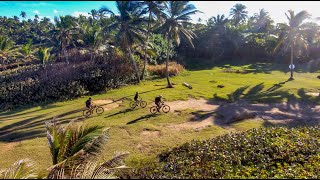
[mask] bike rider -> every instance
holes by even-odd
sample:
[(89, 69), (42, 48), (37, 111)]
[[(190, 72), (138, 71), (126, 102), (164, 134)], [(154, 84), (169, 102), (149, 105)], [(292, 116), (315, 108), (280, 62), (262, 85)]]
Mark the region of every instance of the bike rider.
[(162, 103), (161, 98), (164, 96), (160, 95), (155, 98), (155, 103), (157, 106), (157, 107), (158, 113), (161, 106), (161, 101)]
[(134, 97), (134, 101), (137, 102), (138, 101), (139, 93), (137, 91)]
[(90, 109), (91, 109), (93, 104), (92, 101), (91, 97), (85, 102), (87, 103), (85, 103), (87, 108)]

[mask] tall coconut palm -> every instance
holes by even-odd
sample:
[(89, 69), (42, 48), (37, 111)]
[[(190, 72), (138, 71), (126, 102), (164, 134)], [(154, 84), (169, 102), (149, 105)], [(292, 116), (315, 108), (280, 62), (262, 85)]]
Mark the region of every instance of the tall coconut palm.
[(67, 46), (71, 44), (73, 40), (73, 36), (76, 34), (78, 34), (78, 25), (74, 17), (68, 15), (66, 16), (60, 16), (60, 18), (55, 17), (54, 20), (55, 22), (55, 26), (53, 30), (53, 34), (59, 39), (60, 43), (60, 48), (59, 46), (60, 51), (59, 54), (61, 58), (61, 53), (63, 53), (67, 63), (69, 63), (68, 59), (67, 50)]
[[(192, 40), (196, 35), (192, 32), (192, 30), (186, 28), (185, 26), (190, 23), (191, 17), (189, 16), (198, 13), (196, 12), (201, 12), (196, 9), (194, 5), (190, 4), (189, 5), (189, 1), (168, 1), (170, 2), (165, 2), (165, 6), (163, 11), (161, 14), (163, 21), (164, 19), (163, 25), (159, 28), (160, 31), (164, 36), (167, 41), (169, 46), (173, 43), (175, 43), (178, 47), (180, 43), (180, 40), (182, 36), (188, 40), (192, 47), (194, 47)], [(169, 79), (168, 65), (169, 59), (169, 49), (171, 48), (167, 48), (166, 70), (166, 75), (168, 86), (167, 84), (168, 89), (173, 87)]]
[[(303, 48), (306, 49), (308, 48), (308, 45), (305, 39), (303, 29), (304, 25), (303, 21), (307, 19), (311, 16), (307, 11), (302, 11), (298, 13), (295, 15), (294, 11), (290, 10), (288, 10), (288, 15), (286, 12), (285, 14), (288, 20), (288, 24), (281, 24), (281, 33), (279, 37), (279, 42), (277, 46), (275, 47), (274, 52), (276, 52), (280, 47), (285, 46), (286, 48), (284, 49), (287, 49), (287, 47), (290, 47), (291, 54), (290, 59), (290, 64), (293, 64), (294, 48), (298, 46)], [(291, 67), (290, 72), (290, 76), (289, 80), (294, 80), (293, 75), (293, 70)]]
[(88, 47), (90, 52), (90, 59), (93, 60), (95, 54), (98, 48), (102, 45), (103, 40), (102, 33), (102, 28), (95, 23), (92, 26), (88, 24), (83, 26), (82, 29), (83, 32), (82, 37), (84, 45)]
[(39, 16), (37, 15), (35, 15), (34, 22), (37, 23), (39, 22)]
[(148, 22), (147, 29), (146, 42), (144, 45), (144, 63), (143, 68), (140, 79), (143, 80), (144, 78), (145, 71), (147, 62), (147, 48), (149, 41), (150, 32), (151, 26), (152, 21), (158, 17), (160, 17), (159, 16), (161, 12), (164, 7), (163, 6), (164, 1), (143, 1), (143, 3), (146, 7), (145, 6), (145, 11), (149, 12), (148, 13)]
[(216, 31), (220, 34), (222, 34), (226, 32), (226, 25), (229, 21), (228, 17), (227, 19), (222, 13), (221, 17), (219, 14), (215, 17), (213, 17), (209, 19), (208, 25), (212, 27)]
[(19, 17), (15, 16), (13, 17), (14, 21), (18, 22), (19, 21)]
[(14, 46), (14, 42), (9, 38), (6, 36), (0, 36), (0, 59), (2, 62), (2, 64), (5, 64), (9, 62), (9, 58), (13, 56), (17, 55), (18, 49), (19, 51), (18, 46)]
[(270, 26), (273, 22), (268, 12), (263, 9), (261, 9), (260, 8), (259, 13), (255, 13), (253, 17), (254, 21), (253, 26), (254, 26), (254, 30), (258, 32), (265, 32), (270, 31)]
[(97, 19), (98, 15), (98, 11), (94, 9), (93, 9), (89, 12), (91, 13), (87, 13), (91, 15), (94, 20)]
[(244, 10), (246, 9), (246, 6), (242, 4), (237, 4), (233, 6), (230, 11), (230, 16), (232, 16), (232, 20), (235, 26), (236, 25), (237, 25), (242, 22), (245, 22), (248, 17), (248, 11)]
[(21, 10), (20, 16), (24, 19), (27, 17), (26, 12), (22, 11)]
[(110, 16), (116, 20), (104, 29), (108, 31), (116, 31), (116, 42), (123, 50), (127, 52), (129, 56), (133, 63), (136, 75), (137, 81), (140, 83), (139, 69), (138, 68), (132, 52), (131, 46), (137, 41), (143, 44), (144, 40), (144, 35), (147, 31), (140, 26), (147, 21), (143, 17), (143, 11), (141, 11), (141, 3), (136, 1), (116, 1), (116, 5), (118, 13), (118, 15), (106, 7), (102, 7), (99, 11), (102, 13), (108, 13), (112, 15)]

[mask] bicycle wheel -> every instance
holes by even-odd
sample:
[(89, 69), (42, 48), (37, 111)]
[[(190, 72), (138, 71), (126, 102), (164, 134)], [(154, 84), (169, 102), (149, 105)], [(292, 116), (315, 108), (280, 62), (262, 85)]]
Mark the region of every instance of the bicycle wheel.
[(83, 110), (83, 114), (86, 118), (87, 117), (91, 116), (92, 112), (91, 114), (91, 110), (87, 109), (88, 110)]
[(170, 111), (170, 107), (168, 105), (164, 105), (162, 106), (162, 110), (164, 113), (168, 113)]
[(133, 101), (132, 102), (131, 101), (129, 105), (133, 110), (137, 105), (137, 103)]
[(140, 104), (141, 107), (144, 108), (147, 106), (147, 102), (145, 101), (141, 101)]
[(100, 115), (101, 114), (104, 112), (104, 108), (100, 106), (99, 105), (96, 109), (96, 113)]
[(157, 107), (156, 106), (153, 106), (150, 108), (150, 112), (153, 114), (157, 113)]

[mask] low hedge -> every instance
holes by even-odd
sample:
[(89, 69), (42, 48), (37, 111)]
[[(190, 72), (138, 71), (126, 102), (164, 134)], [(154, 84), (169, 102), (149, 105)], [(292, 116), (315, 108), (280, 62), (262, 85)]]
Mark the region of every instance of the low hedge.
[(193, 141), (164, 152), (159, 155), (159, 162), (143, 168), (134, 171), (126, 177), (147, 179), (188, 178), (247, 178), (320, 178), (320, 126), (314, 127), (307, 127), (290, 129), (284, 128), (270, 128), (252, 129), (244, 132), (228, 134), (212, 139), (201, 141)]
[(44, 102), (54, 100), (66, 100), (81, 96), (99, 92), (112, 88), (117, 88), (123, 84), (130, 83), (134, 76), (132, 66), (128, 61), (110, 57), (105, 59), (99, 58), (93, 61), (85, 61), (73, 62), (69, 64), (63, 63), (65, 62), (48, 65), (45, 68), (40, 65), (33, 65), (29, 67), (22, 67), (18, 69), (9, 70), (0, 74), (0, 109), (12, 109), (21, 106)]

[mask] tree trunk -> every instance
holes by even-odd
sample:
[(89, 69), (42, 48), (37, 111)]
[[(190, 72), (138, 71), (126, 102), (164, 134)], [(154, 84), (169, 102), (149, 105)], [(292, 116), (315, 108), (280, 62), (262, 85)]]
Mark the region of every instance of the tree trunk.
[[(290, 64), (293, 64), (293, 43), (291, 46), (291, 57)], [(290, 69), (291, 73), (290, 71), (290, 76), (289, 80), (294, 80), (293, 75), (293, 68)]]
[(168, 82), (167, 88), (173, 88), (173, 87), (169, 79), (169, 74), (168, 67), (169, 57), (170, 43), (169, 34), (167, 37), (168, 47), (167, 52), (166, 67), (166, 72), (167, 84)]
[(139, 69), (138, 68), (135, 60), (134, 59), (133, 55), (129, 46), (128, 49), (127, 48), (130, 57), (133, 63), (135, 70), (136, 75), (138, 82), (139, 84), (140, 82)]
[(145, 71), (147, 62), (147, 47), (149, 40), (150, 23), (151, 19), (151, 12), (149, 12), (149, 18), (147, 30), (147, 38), (144, 48), (144, 54), (145, 52), (144, 57), (144, 64), (140, 79), (143, 80), (144, 78)]
[(67, 51), (68, 50), (64, 49), (64, 54), (67, 64), (69, 64), (68, 58)]

